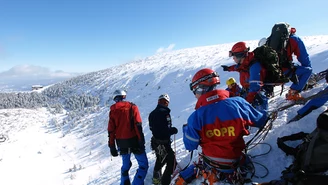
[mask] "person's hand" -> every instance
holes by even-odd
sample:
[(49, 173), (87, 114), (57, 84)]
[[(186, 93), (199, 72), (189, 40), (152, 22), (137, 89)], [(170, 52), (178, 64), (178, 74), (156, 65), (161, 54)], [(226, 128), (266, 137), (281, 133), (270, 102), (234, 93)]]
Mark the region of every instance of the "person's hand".
[(171, 135), (176, 134), (178, 133), (178, 129), (175, 127), (171, 127)]
[(229, 67), (226, 65), (221, 65), (221, 66), (223, 69), (223, 71), (229, 71)]
[(119, 156), (118, 155), (118, 152), (116, 148), (114, 147), (110, 147), (110, 151), (112, 156), (115, 157)]

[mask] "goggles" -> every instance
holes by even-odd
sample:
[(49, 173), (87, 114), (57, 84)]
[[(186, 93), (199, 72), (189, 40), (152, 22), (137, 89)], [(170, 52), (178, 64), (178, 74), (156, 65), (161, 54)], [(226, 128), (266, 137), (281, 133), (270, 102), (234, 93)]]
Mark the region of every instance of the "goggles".
[(229, 57), (235, 56), (237, 58), (243, 58), (246, 54), (246, 52), (235, 52), (235, 53), (231, 51), (229, 51)]
[(189, 87), (190, 85), (190, 90), (194, 92), (195, 93), (194, 91), (198, 90), (196, 89), (198, 88), (192, 88), (202, 82), (214, 77), (219, 77), (218, 73), (216, 72), (214, 72), (208, 75), (204, 76), (201, 78), (191, 83), (190, 83)]

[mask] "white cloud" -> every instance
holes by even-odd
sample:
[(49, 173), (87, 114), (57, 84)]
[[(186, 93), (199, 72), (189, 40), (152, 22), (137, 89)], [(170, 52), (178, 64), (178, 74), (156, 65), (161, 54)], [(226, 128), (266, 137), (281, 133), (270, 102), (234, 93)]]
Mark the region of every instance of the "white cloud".
[(49, 69), (44, 67), (31, 65), (17, 65), (6, 71), (0, 73), (0, 77), (3, 78), (9, 79), (12, 78), (16, 78), (16, 79), (29, 77), (32, 78), (67, 78), (72, 77), (77, 75), (75, 74), (62, 71), (52, 71)]
[(165, 52), (172, 51), (175, 46), (175, 44), (171, 44), (166, 48), (162, 47), (158, 49), (157, 49), (156, 53), (161, 53)]

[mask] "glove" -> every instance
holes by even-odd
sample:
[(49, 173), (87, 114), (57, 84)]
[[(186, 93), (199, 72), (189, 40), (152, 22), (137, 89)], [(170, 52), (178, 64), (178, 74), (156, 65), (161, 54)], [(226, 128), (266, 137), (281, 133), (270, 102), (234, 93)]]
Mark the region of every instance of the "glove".
[(115, 157), (119, 156), (118, 155), (118, 152), (116, 148), (114, 147), (110, 147), (110, 151), (112, 156)]
[(171, 135), (176, 134), (178, 133), (178, 129), (175, 127), (171, 127), (170, 131), (171, 133)]
[(221, 66), (223, 69), (223, 71), (229, 71), (229, 67), (226, 65), (221, 65)]

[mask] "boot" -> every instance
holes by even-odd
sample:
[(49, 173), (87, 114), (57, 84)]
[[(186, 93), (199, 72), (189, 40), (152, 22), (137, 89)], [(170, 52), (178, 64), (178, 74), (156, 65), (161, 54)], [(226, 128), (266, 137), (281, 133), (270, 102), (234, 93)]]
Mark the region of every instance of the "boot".
[(187, 184), (181, 176), (179, 176), (176, 181), (175, 184), (176, 185), (186, 185)]
[(162, 178), (161, 170), (157, 171), (154, 171), (153, 173), (153, 177), (152, 181), (154, 185), (160, 185), (161, 183), (161, 176)]
[(303, 98), (299, 92), (295, 90), (291, 89), (290, 89), (286, 95), (286, 100), (291, 100), (295, 101), (302, 100)]

